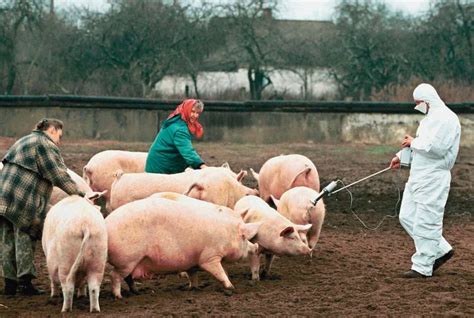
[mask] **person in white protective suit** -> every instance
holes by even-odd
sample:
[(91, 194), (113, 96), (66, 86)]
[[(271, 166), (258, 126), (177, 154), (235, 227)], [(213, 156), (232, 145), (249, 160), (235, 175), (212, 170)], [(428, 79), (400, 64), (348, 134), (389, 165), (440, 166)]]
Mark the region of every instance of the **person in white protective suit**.
[[(416, 105), (415, 109), (426, 115), (421, 121), (417, 130), (415, 139), (407, 134), (402, 143), (402, 147), (411, 147), (412, 153), (410, 175), (405, 187), (399, 215), (400, 223), (414, 241), (416, 250), (412, 258), (412, 269), (402, 274), (403, 278), (416, 278), (431, 277), (436, 270), (453, 256), (454, 250), (442, 234), (444, 210), (450, 188), (451, 176), (450, 172), (455, 162), (458, 153), (461, 133), (461, 128), (459, 120), (455, 113), (448, 108), (431, 85), (423, 83), (416, 87), (413, 94)], [(389, 166), (393, 169), (400, 169), (400, 151), (392, 160)]]

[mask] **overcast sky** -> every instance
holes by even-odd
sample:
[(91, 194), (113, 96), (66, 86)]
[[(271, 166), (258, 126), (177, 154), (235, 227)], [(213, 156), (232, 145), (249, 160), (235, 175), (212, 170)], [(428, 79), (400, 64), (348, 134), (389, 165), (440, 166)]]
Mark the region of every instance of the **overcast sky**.
[[(280, 0), (281, 6), (278, 18), (287, 19), (312, 20), (330, 20), (338, 1), (332, 0)], [(394, 10), (401, 11), (406, 14), (417, 15), (421, 14), (428, 10), (429, 6), (430, 0), (384, 0), (388, 7)], [(56, 0), (55, 4), (58, 9), (69, 7), (74, 5), (87, 7), (92, 10), (105, 11), (109, 6), (107, 0)], [(192, 2), (195, 0), (188, 0), (188, 2)]]

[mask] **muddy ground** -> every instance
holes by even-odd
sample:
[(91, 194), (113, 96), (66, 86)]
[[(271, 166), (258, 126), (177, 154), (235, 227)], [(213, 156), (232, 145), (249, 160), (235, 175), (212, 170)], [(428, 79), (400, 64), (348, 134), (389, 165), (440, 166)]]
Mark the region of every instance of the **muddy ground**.
[[(218, 282), (205, 272), (200, 273), (200, 291), (186, 291), (186, 282), (173, 275), (142, 282), (138, 285), (141, 295), (131, 296), (126, 293), (124, 299), (116, 301), (112, 296), (109, 275), (105, 277), (100, 298), (101, 316), (222, 316), (394, 316), (470, 316), (474, 315), (474, 256), (473, 181), (474, 149), (462, 148), (453, 172), (452, 187), (445, 215), (444, 235), (456, 249), (455, 257), (440, 269), (433, 278), (426, 279), (406, 280), (398, 276), (410, 268), (410, 257), (414, 250), (412, 241), (399, 225), (396, 215), (398, 210), (397, 201), (408, 175), (407, 171), (388, 172), (351, 188), (353, 199), (352, 206), (349, 193), (344, 191), (326, 199), (327, 214), (319, 244), (312, 259), (301, 257), (279, 257), (274, 261), (273, 276), (254, 285), (250, 283), (248, 266), (244, 263), (224, 265), (236, 289), (232, 296), (226, 296)], [(219, 165), (227, 161), (234, 170), (253, 168), (258, 170), (267, 159), (280, 154), (297, 153), (305, 155), (314, 161), (319, 170), (322, 186), (337, 178), (349, 183), (386, 167), (396, 150), (396, 146), (303, 143), (299, 144), (244, 144), (198, 143), (196, 148), (209, 165)], [(88, 141), (65, 142), (61, 149), (67, 165), (78, 173), (93, 154), (106, 149), (148, 150), (149, 144)], [(8, 298), (0, 294), (0, 316), (46, 316), (59, 314), (62, 300), (48, 301), (48, 295)], [(49, 284), (43, 253), (38, 243), (36, 261), (40, 274), (35, 283), (48, 292)], [(73, 315), (88, 315), (88, 299), (75, 300)], [(0, 138), (0, 155), (4, 154), (14, 140), (10, 138)], [(249, 175), (243, 180), (246, 185), (256, 187), (256, 181)], [(3, 280), (0, 285), (3, 291)]]

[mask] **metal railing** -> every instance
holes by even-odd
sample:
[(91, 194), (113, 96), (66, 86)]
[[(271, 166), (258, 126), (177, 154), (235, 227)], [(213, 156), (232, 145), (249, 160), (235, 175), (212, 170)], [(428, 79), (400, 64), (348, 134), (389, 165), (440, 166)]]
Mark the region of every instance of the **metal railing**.
[[(272, 100), (260, 101), (222, 101), (204, 100), (206, 111), (233, 112), (331, 112), (358, 113), (403, 113), (407, 114), (414, 113), (414, 102), (384, 102), (312, 101), (294, 100), (276, 101)], [(134, 98), (92, 96), (58, 95), (28, 96), (12, 95), (2, 95), (0, 98), (0, 107), (35, 107), (91, 108), (118, 109), (173, 110), (182, 100), (165, 100)], [(474, 113), (474, 102), (466, 102), (462, 103), (451, 103), (447, 105), (456, 113)]]

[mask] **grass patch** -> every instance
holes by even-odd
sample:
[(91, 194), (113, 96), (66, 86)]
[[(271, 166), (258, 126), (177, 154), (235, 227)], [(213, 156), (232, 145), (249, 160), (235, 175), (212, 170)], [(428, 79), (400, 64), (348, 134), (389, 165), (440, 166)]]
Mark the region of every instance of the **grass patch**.
[(375, 146), (371, 146), (366, 149), (366, 153), (370, 155), (384, 155), (391, 154), (395, 155), (399, 150), (399, 148), (393, 146), (383, 145), (379, 145)]

